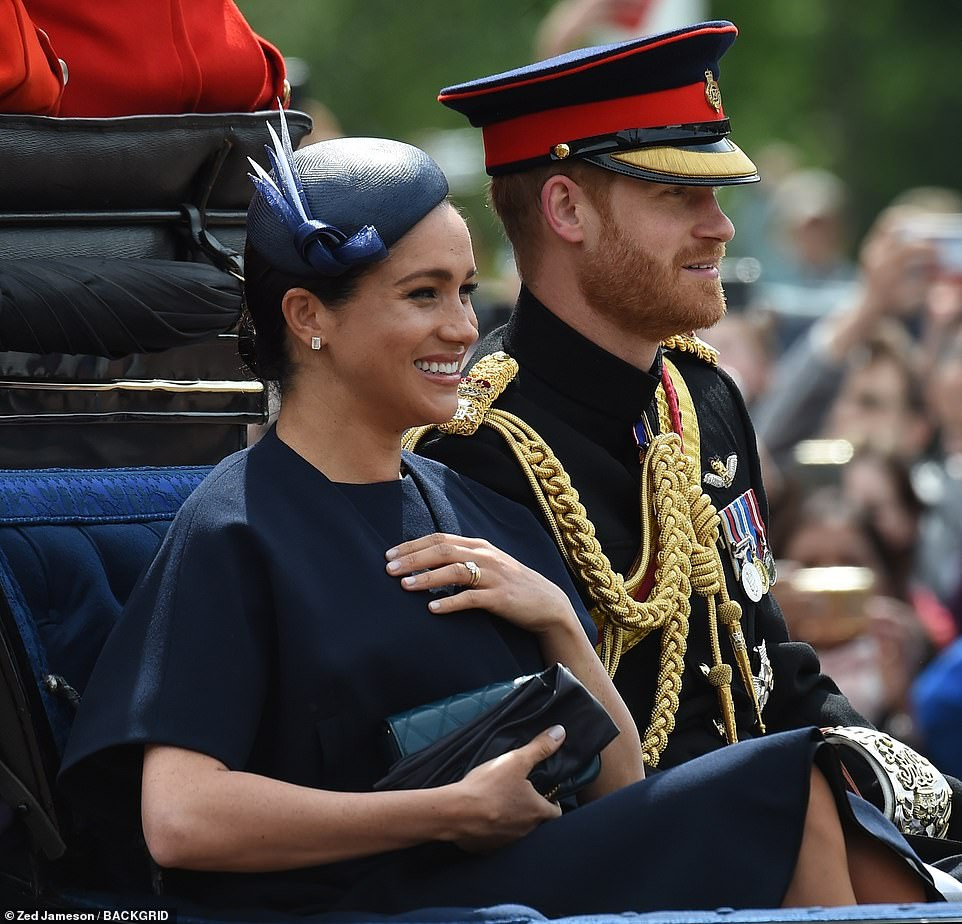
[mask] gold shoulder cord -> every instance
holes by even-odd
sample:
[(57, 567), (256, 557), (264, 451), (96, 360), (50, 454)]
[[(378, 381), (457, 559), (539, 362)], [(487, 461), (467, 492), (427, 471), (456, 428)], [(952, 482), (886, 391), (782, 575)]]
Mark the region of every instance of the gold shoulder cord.
[[(601, 548), (592, 524), (568, 475), (543, 439), (520, 418), (491, 405), (517, 373), (517, 362), (501, 351), (480, 359), (459, 387), (459, 408), (451, 421), (436, 428), (445, 434), (472, 435), (482, 423), (501, 435), (517, 460), (569, 567), (584, 583), (594, 604), (591, 613), (600, 633), (599, 656), (610, 676), (615, 676), (622, 654), (656, 630), (661, 630), (661, 654), (652, 716), (641, 740), (645, 764), (656, 767), (674, 728), (679, 701), (693, 591), (707, 598), (713, 665), (701, 667), (716, 688), (728, 741), (737, 741), (731, 689), (731, 667), (722, 661), (717, 626), (719, 618), (728, 630), (742, 680), (754, 700), (758, 724), (762, 722), (740, 624), (741, 606), (728, 597), (718, 549), (719, 517), (707, 496), (700, 490), (697, 422), (691, 397), (678, 370), (665, 360), (679, 399), (685, 433), (685, 452), (679, 435), (672, 432), (667, 401), (661, 384), (656, 393), (661, 434), (652, 437), (642, 462), (640, 501), (642, 548), (628, 580), (615, 572)], [(653, 550), (656, 556), (654, 585), (646, 600), (637, 602), (632, 595), (647, 573)], [(412, 451), (433, 426), (408, 431), (403, 446)], [(671, 347), (695, 352), (698, 344), (710, 355), (711, 348), (685, 337), (685, 344)]]

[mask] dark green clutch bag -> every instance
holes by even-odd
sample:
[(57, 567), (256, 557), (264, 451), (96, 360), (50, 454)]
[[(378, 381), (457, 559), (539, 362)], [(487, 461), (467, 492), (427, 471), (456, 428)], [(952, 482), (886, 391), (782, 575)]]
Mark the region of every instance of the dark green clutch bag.
[(389, 774), (375, 784), (375, 789), (409, 789), (443, 785), (461, 779), (470, 769), (507, 751), (523, 746), (554, 723), (564, 725), (567, 733), (563, 746), (553, 755), (533, 769), (530, 779), (540, 793), (556, 800), (571, 795), (595, 779), (601, 768), (600, 752), (619, 732), (605, 709), (564, 665), (556, 665), (540, 673), (494, 684), (452, 696), (388, 717), (386, 723), (389, 748), (393, 761)]

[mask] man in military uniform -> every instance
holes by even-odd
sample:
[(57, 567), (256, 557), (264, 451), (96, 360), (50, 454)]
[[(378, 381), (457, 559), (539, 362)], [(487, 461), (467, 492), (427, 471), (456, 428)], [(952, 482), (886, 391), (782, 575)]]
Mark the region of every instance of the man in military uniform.
[[(670, 33), (582, 51), (441, 91), (440, 101), (462, 113), (483, 131), (492, 200), (514, 249), (523, 286), (511, 319), (482, 342), (462, 387), (459, 412), (450, 424), (409, 433), (408, 444), (531, 508), (556, 539), (602, 632), (599, 652), (638, 723), (648, 768), (672, 766), (736, 740), (793, 726), (868, 726), (821, 669), (811, 647), (791, 641), (771, 589), (777, 577), (766, 533), (767, 509), (753, 430), (737, 386), (717, 366), (717, 355), (689, 332), (714, 324), (725, 312), (718, 265), (735, 230), (715, 200), (715, 187), (756, 182), (759, 177), (750, 159), (731, 142), (718, 79), (718, 61), (737, 35), (731, 23), (713, 21)], [(947, 808), (951, 796), (940, 777), (938, 800)], [(927, 826), (927, 833), (944, 835), (944, 824)]]

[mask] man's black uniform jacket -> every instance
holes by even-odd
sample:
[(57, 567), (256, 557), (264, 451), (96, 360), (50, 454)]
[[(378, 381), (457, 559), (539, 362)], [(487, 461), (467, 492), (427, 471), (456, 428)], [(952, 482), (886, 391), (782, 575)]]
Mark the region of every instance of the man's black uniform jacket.
[[(633, 425), (645, 414), (656, 429), (655, 392), (662, 371), (660, 354), (651, 372), (643, 372), (613, 356), (565, 325), (524, 288), (508, 323), (485, 337), (474, 355), (479, 358), (502, 349), (519, 362), (519, 373), (493, 405), (522, 418), (545, 440), (568, 473), (614, 571), (627, 575), (640, 549), (640, 463)], [(721, 552), (729, 594), (743, 606), (742, 626), (756, 675), (760, 666), (756, 648), (764, 641), (774, 674), (774, 687), (762, 715), (769, 733), (804, 726), (869, 725), (821, 669), (815, 652), (808, 644), (791, 641), (781, 612), (771, 592), (752, 604), (735, 578), (728, 552)], [(671, 350), (667, 354), (683, 376), (695, 405), (700, 433), (701, 473), (710, 472), (713, 457), (726, 464), (732, 453), (738, 458), (733, 480), (727, 489), (702, 484), (719, 511), (752, 487), (767, 525), (768, 510), (753, 427), (738, 389), (725, 373), (691, 354)], [(701, 673), (700, 664), (711, 664), (705, 599), (694, 594), (681, 697), (674, 730), (658, 766), (674, 766), (724, 745), (716, 693)], [(541, 510), (518, 464), (501, 436), (483, 424), (471, 438), (430, 432), (417, 450), (529, 507), (544, 524)], [(660, 633), (654, 633), (623, 655), (614, 680), (643, 734), (651, 713), (658, 662)], [(751, 703), (735, 671), (732, 686), (740, 741), (758, 735)], [(959, 854), (955, 844), (912, 837), (913, 845), (928, 859)], [(962, 838), (962, 782), (948, 777), (955, 798), (949, 837)], [(862, 793), (877, 802), (877, 784), (868, 772), (855, 776)], [(946, 868), (962, 879), (962, 860), (956, 855)], [(721, 645), (726, 662), (735, 665), (725, 638)], [(588, 607), (592, 605), (584, 586), (579, 588)]]
[[(520, 371), (494, 405), (520, 417), (546, 441), (569, 474), (615, 572), (628, 574), (640, 547), (639, 488), (641, 467), (633, 426), (645, 412), (655, 428), (658, 416), (653, 412), (659, 376), (635, 368), (604, 351), (563, 323), (524, 289), (509, 323), (486, 337), (475, 354), (478, 358), (502, 348), (519, 363)], [(868, 725), (820, 668), (812, 647), (789, 640), (784, 619), (771, 593), (754, 605), (734, 577), (727, 551), (722, 553), (729, 593), (743, 607), (743, 628), (756, 674), (759, 666), (756, 648), (764, 639), (774, 672), (774, 689), (762, 715), (769, 732), (810, 725)], [(672, 351), (667, 355), (683, 375), (696, 407), (701, 442), (701, 472), (711, 471), (710, 460), (737, 457), (734, 480), (728, 489), (704, 486), (718, 511), (752, 487), (765, 517), (767, 510), (754, 434), (742, 398), (727, 375), (693, 355)], [(705, 599), (693, 596), (688, 649), (677, 722), (659, 766), (672, 766), (725, 744), (715, 724), (720, 717), (716, 694), (699, 669), (701, 664), (711, 664)], [(417, 450), (528, 506), (543, 521), (542, 514), (522, 471), (500, 435), (483, 425), (473, 437), (445, 436), (433, 431)], [(660, 632), (655, 632), (624, 655), (614, 679), (643, 734), (650, 715), (658, 664)], [(757, 735), (751, 703), (736, 674), (732, 685), (740, 740)], [(726, 662), (734, 664), (727, 640), (721, 639)], [(660, 355), (654, 371), (660, 373)]]

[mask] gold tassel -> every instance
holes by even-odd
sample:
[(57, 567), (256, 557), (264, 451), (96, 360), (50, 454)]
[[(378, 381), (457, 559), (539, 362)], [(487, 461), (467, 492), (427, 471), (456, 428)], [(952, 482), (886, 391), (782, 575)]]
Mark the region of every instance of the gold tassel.
[(752, 700), (756, 723), (763, 735), (766, 731), (761, 708), (758, 698), (748, 654), (747, 645), (740, 625), (741, 607), (737, 602), (729, 599), (722, 602), (718, 608), (719, 618), (726, 627), (739, 671), (742, 682)]
[(733, 699), (731, 692), (732, 668), (726, 664), (720, 664), (710, 667), (706, 664), (701, 664), (700, 668), (710, 684), (716, 688), (720, 711), (725, 729), (726, 739), (729, 744), (738, 742)]

